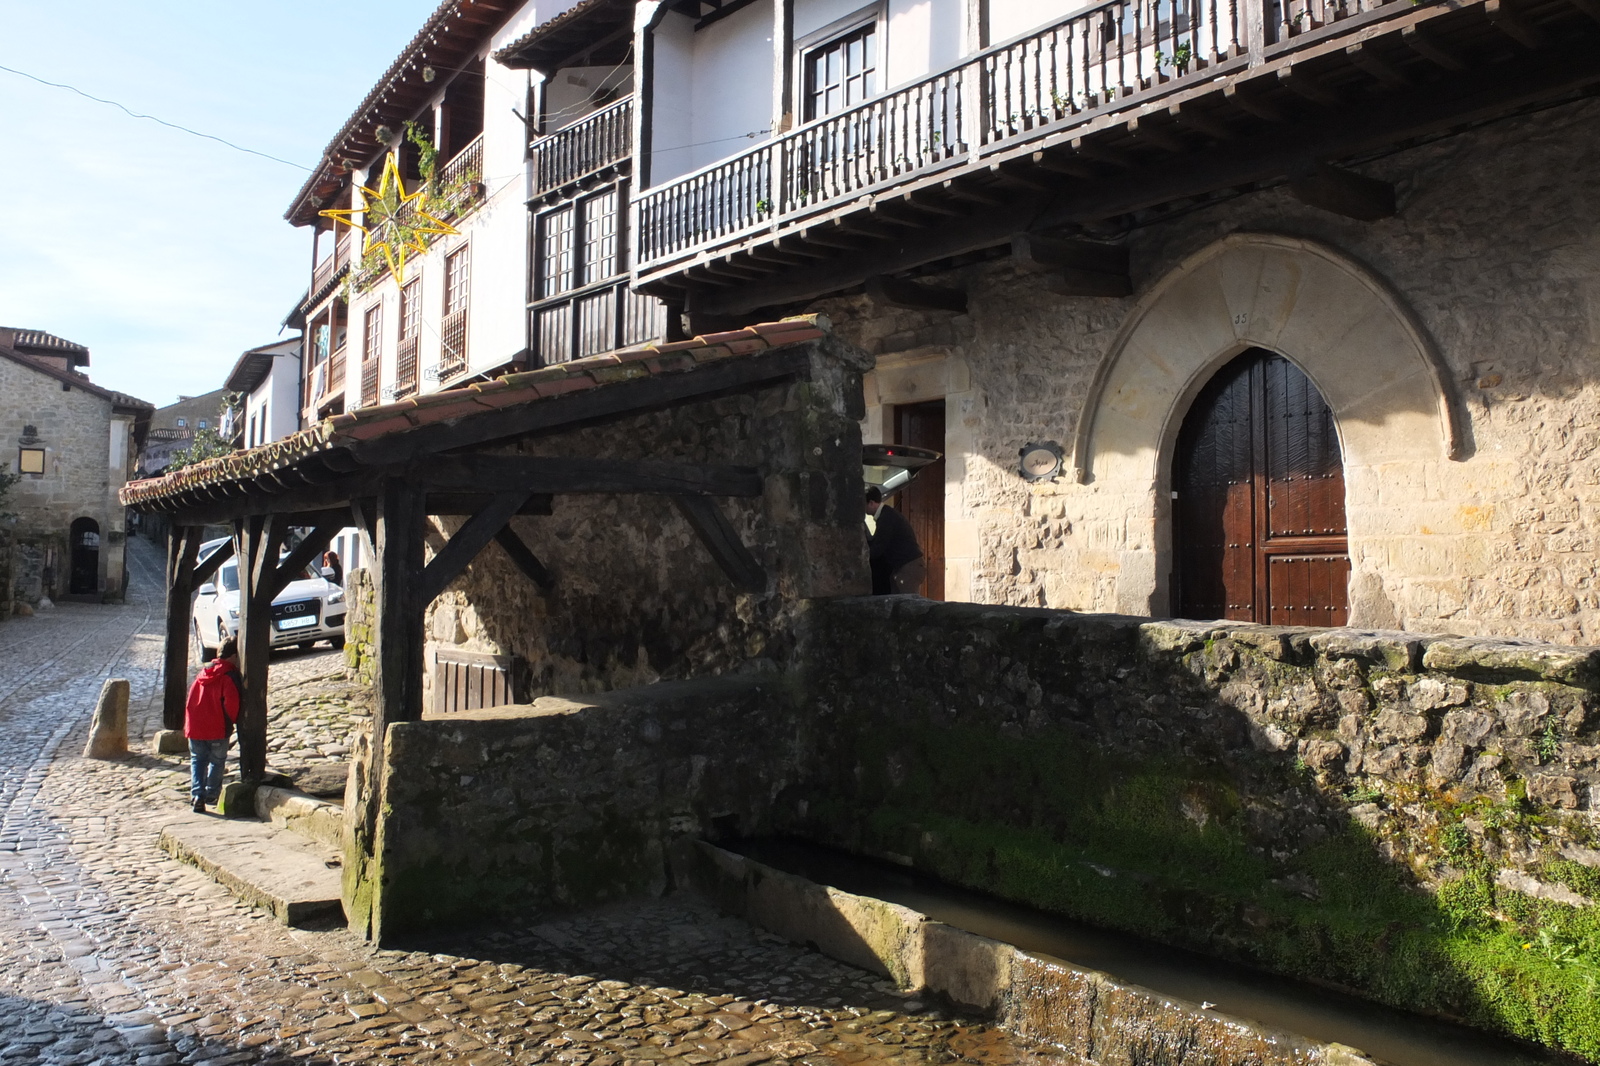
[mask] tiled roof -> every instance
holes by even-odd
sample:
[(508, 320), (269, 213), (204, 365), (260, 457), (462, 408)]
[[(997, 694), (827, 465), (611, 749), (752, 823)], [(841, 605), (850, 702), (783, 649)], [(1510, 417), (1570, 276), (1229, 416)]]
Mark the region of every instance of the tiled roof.
[(421, 70), (430, 65), (444, 73), (466, 64), (480, 45), (515, 10), (516, 0), (443, 0), (326, 146), (316, 167), (296, 195), (285, 217), (297, 226), (316, 221), (314, 199), (334, 194), (345, 171), (341, 160), (367, 161), (382, 149), (373, 132), (379, 124), (389, 124), (398, 131), (403, 120), (412, 117), (443, 83), (426, 83)]
[(549, 52), (550, 46), (559, 42), (557, 59), (566, 58), (576, 47), (576, 41), (584, 35), (591, 20), (598, 24), (608, 19), (631, 24), (633, 16), (633, 0), (580, 0), (575, 5), (537, 26), (522, 37), (498, 50), (492, 56), (500, 63), (514, 69), (540, 65), (529, 52), (536, 44), (541, 52)]
[[(114, 406), (153, 411), (156, 405), (124, 393), (104, 388), (93, 383), (81, 373), (64, 369), (16, 348), (0, 345), (0, 356), (76, 388), (110, 401)], [(62, 341), (67, 345), (73, 345), (68, 341)]]
[(85, 346), (45, 332), (36, 330), (10, 329), (14, 334), (13, 346), (19, 349), (27, 349), (57, 351), (88, 355), (89, 349)]
[(163, 476), (129, 483), (120, 491), (123, 504), (135, 507), (184, 493), (282, 470), (321, 453), (514, 406), (559, 401), (561, 397), (648, 377), (690, 372), (701, 366), (829, 336), (829, 323), (823, 315), (806, 315), (682, 341), (622, 350), (534, 370), (513, 373), (485, 382), (337, 415), (281, 440), (199, 463)]

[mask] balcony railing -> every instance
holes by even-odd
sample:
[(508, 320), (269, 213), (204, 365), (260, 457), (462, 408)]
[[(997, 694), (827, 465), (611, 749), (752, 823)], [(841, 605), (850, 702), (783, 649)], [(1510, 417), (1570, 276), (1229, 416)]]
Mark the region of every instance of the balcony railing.
[(340, 269), (349, 263), (351, 243), (350, 230), (341, 228), (335, 238), (334, 252), (315, 265), (311, 287), (311, 294), (320, 293), (333, 279)]
[(852, 108), (811, 122), (749, 150), (638, 195), (638, 266), (648, 270), (720, 243), (804, 217), (886, 185), (972, 162), (1035, 137), (1089, 122), (1113, 108), (1122, 110), (1178, 81), (1210, 81), (1247, 66), (1247, 3), (1263, 4), (1265, 51), (1278, 51), (1318, 27), (1384, 9), (1410, 10), (1414, 0), (1108, 0), (1041, 30), (985, 50), (952, 67)]
[(328, 395), (341, 391), (345, 383), (345, 363), (346, 347), (340, 347), (334, 351), (329, 361), (327, 376), (324, 387), (323, 395)]
[(536, 365), (545, 366), (661, 339), (666, 336), (666, 307), (660, 300), (632, 291), (626, 283), (612, 281), (565, 294), (561, 299), (543, 301), (529, 309)]
[(363, 362), (362, 367), (360, 403), (363, 407), (376, 405), (379, 397), (379, 377), (380, 359), (372, 358)]
[(439, 367), (439, 381), (445, 381), (462, 373), (467, 369), (467, 312), (464, 308), (444, 316), (441, 326), (441, 357)]
[(400, 340), (398, 345), (394, 393), (394, 399), (401, 399), (417, 391), (418, 379), (418, 356), (419, 338), (414, 335)]
[(462, 214), (484, 197), (483, 137), (481, 133), (439, 169), (435, 176), (435, 187), (438, 195), (449, 202), (453, 213)]
[(539, 194), (585, 177), (629, 157), (632, 149), (633, 99), (631, 94), (553, 134), (535, 141), (531, 145), (534, 161), (534, 193)]

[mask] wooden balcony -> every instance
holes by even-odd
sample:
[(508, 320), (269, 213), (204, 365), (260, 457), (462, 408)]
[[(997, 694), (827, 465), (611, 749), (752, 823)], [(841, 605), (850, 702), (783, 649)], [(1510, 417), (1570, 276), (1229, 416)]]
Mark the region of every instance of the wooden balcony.
[(468, 366), (467, 353), (467, 312), (465, 308), (444, 316), (441, 325), (441, 354), (438, 375), (439, 382), (445, 382), (465, 372)]
[(434, 183), (434, 195), (447, 202), (450, 216), (459, 216), (470, 212), (485, 196), (483, 153), (483, 136), (481, 132), (475, 139), (436, 171)]
[(376, 358), (371, 358), (362, 363), (360, 402), (361, 407), (374, 406), (378, 403), (379, 395), (380, 360)]
[(346, 347), (342, 346), (334, 351), (327, 365), (327, 374), (320, 399), (329, 396), (342, 392), (345, 384), (345, 365)]
[(535, 365), (545, 366), (641, 344), (663, 340), (666, 334), (666, 309), (659, 300), (633, 292), (627, 284), (613, 280), (563, 294), (560, 298), (542, 300), (530, 307), (530, 335), (533, 339)]
[(631, 94), (555, 133), (532, 142), (534, 185), (533, 194), (537, 196), (573, 183), (630, 160), (632, 151), (633, 99)]
[(325, 258), (314, 267), (312, 282), (310, 288), (310, 299), (316, 301), (349, 264), (351, 251), (351, 231), (347, 228), (341, 227), (335, 238), (335, 245), (333, 254)]
[(1108, 0), (1035, 33), (989, 48), (945, 70), (637, 195), (635, 287), (708, 314), (743, 314), (861, 286), (870, 278), (993, 251), (1029, 234), (1060, 235), (1115, 219), (1119, 228), (1170, 207), (1286, 180), (1304, 201), (1358, 218), (1381, 217), (1383, 195), (1364, 178), (1329, 166), (1600, 85), (1600, 4), (1589, 0), (1411, 0)]
[(398, 345), (394, 394), (394, 399), (401, 399), (416, 392), (418, 383), (418, 356), (419, 338), (414, 335), (400, 340)]

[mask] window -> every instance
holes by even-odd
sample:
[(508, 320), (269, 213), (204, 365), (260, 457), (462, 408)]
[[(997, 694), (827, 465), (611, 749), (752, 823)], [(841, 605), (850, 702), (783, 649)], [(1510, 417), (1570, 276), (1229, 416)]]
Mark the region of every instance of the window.
[(804, 119), (808, 121), (842, 111), (863, 101), (876, 93), (877, 41), (877, 20), (874, 15), (870, 20), (803, 52), (802, 74), (804, 86)]
[(399, 340), (404, 341), (417, 336), (420, 324), (421, 300), (421, 276), (413, 276), (400, 291), (400, 309)]
[(45, 467), (45, 449), (24, 447), (19, 450), (19, 460), (18, 469), (20, 473), (43, 475)]
[(203, 430), (208, 429), (208, 422), (205, 418), (198, 421), (198, 429)]
[(554, 296), (573, 288), (573, 227), (576, 205), (544, 215), (540, 221), (541, 231), (539, 241), (541, 269), (540, 278), (541, 286), (539, 295), (545, 297)]
[(576, 288), (605, 281), (621, 273), (619, 250), (623, 196), (614, 188), (540, 216), (537, 225), (537, 245), (540, 270), (535, 299), (554, 297)]
[(365, 364), (381, 357), (382, 303), (371, 306), (365, 311), (363, 320), (364, 326), (362, 360)]
[(447, 316), (465, 310), (468, 300), (470, 281), (470, 271), (469, 248), (465, 246), (447, 256), (445, 264), (444, 312)]
[(181, 417), (176, 419), (176, 424), (177, 428), (186, 428), (187, 422), (185, 418)]

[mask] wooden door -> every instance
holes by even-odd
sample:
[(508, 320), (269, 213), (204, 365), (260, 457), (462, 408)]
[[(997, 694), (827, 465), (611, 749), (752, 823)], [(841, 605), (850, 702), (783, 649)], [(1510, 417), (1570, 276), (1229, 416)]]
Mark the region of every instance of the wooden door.
[[(918, 471), (910, 485), (892, 497), (890, 503), (909, 520), (922, 551), (927, 571), (919, 593), (929, 599), (942, 600), (944, 595), (944, 516), (945, 462), (942, 458)], [(896, 406), (894, 410), (895, 435), (894, 443), (935, 450), (943, 455), (945, 448), (945, 402), (940, 400), (916, 404)]]
[(1349, 564), (1341, 455), (1331, 411), (1312, 382), (1286, 358), (1256, 348), (1224, 367), (1197, 397), (1180, 430), (1174, 475), (1175, 614), (1187, 618), (1243, 620), (1286, 625), (1338, 626), (1347, 623)]

